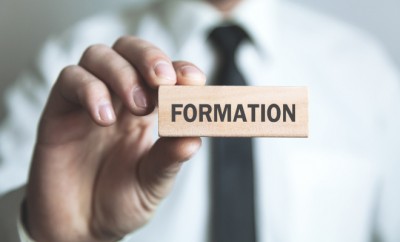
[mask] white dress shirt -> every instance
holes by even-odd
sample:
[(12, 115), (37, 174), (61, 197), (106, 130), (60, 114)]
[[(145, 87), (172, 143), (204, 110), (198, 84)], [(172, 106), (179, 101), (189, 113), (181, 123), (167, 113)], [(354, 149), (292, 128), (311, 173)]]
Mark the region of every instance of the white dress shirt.
[[(242, 26), (252, 38), (238, 49), (236, 60), (249, 85), (298, 86), (308, 86), (310, 91), (310, 138), (304, 139), (257, 138), (255, 144), (256, 213), (258, 242), (363, 242), (378, 238), (387, 242), (396, 242), (400, 241), (400, 140), (400, 100), (399, 75), (378, 44), (359, 30), (327, 17), (290, 3), (270, 0), (244, 0), (227, 19)], [(214, 70), (215, 56), (207, 39), (209, 30), (227, 20), (215, 9), (202, 1), (166, 1), (139, 9), (134, 8), (120, 12), (105, 13), (81, 22), (63, 34), (47, 42), (32, 70), (25, 72), (8, 94), (9, 117), (1, 126), (1, 141), (0, 192), (25, 183), (35, 133), (36, 123), (50, 88), (62, 68), (78, 61), (85, 48), (94, 43), (112, 44), (120, 35), (132, 34), (148, 40), (160, 48), (174, 60), (187, 60), (196, 64), (210, 77)], [(179, 174), (173, 191), (161, 204), (152, 220), (148, 224), (131, 235), (127, 236), (124, 241), (152, 242), (157, 241), (190, 242), (204, 242), (208, 240), (209, 222), (209, 141), (204, 137), (202, 149), (183, 168)], [(6, 210), (18, 217), (19, 203), (15, 202)], [(3, 224), (16, 219), (11, 216), (0, 219), (0, 232)], [(28, 237), (20, 226), (21, 241), (28, 241)]]

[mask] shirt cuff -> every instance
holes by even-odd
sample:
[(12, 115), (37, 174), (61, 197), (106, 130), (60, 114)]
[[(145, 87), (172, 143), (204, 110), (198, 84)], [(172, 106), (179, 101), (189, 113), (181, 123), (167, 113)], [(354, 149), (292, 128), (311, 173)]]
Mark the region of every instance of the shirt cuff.
[(22, 213), (22, 207), (21, 205), (20, 212), (20, 213), (17, 219), (17, 229), (19, 237), (21, 242), (35, 242), (29, 235), (26, 230), (23, 224), (22, 223), (22, 217), (21, 219)]

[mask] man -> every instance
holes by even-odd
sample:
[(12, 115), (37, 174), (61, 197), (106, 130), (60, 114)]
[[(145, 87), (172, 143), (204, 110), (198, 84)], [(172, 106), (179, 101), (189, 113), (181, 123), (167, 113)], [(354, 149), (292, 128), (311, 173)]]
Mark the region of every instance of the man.
[[(207, 241), (209, 232), (209, 189), (208, 139), (204, 139), (203, 149), (199, 138), (160, 138), (153, 144), (157, 87), (161, 85), (204, 85), (208, 76), (215, 71), (216, 56), (208, 40), (211, 29), (227, 22), (241, 26), (249, 36), (249, 40), (242, 44), (237, 52), (236, 61), (249, 85), (298, 85), (310, 87), (310, 138), (306, 140), (257, 139), (255, 149), (257, 241), (366, 241), (376, 238), (390, 242), (399, 240), (400, 213), (395, 208), (400, 203), (396, 175), (399, 153), (395, 146), (399, 138), (399, 110), (395, 107), (399, 100), (398, 78), (378, 46), (359, 33), (330, 19), (286, 3), (278, 6), (274, 1), (210, 1), (203, 2), (168, 1), (143, 9), (135, 9), (119, 14), (102, 15), (81, 23), (60, 38), (47, 44), (39, 61), (39, 79), (45, 79), (45, 89), (52, 84), (55, 70), (63, 69), (53, 86), (39, 124), (36, 143), (19, 226), (20, 236), (27, 241), (29, 236), (36, 241), (113, 241), (123, 238), (128, 241)], [(193, 157), (183, 168), (173, 185), (183, 162)]]

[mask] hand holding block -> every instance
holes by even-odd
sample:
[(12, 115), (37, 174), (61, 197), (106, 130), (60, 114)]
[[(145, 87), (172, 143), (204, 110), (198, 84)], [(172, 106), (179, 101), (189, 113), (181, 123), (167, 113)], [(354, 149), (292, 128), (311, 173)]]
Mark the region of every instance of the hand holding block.
[(304, 87), (266, 87), (244, 86), (161, 86), (158, 93), (159, 123), (159, 135), (163, 137), (188, 137), (199, 136), (222, 137), (308, 137), (308, 89)]

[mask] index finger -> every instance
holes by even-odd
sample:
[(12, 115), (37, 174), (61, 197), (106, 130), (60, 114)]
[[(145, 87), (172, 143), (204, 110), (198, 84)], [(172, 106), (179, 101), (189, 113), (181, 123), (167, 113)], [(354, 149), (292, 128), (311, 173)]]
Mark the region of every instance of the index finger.
[(176, 85), (177, 77), (172, 62), (168, 56), (158, 48), (152, 44), (144, 40), (131, 36), (120, 37), (114, 45), (113, 47), (116, 51), (133, 65), (135, 69), (139, 71), (147, 85), (155, 89), (161, 85)]

